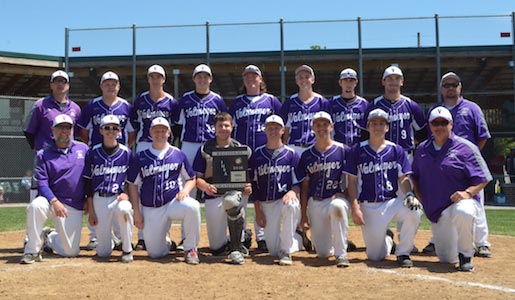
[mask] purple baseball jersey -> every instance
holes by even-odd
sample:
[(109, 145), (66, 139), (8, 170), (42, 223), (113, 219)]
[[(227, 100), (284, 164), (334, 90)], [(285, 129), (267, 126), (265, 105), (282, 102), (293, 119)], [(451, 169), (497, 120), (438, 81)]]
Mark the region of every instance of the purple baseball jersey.
[(112, 106), (108, 106), (102, 99), (102, 97), (97, 97), (89, 102), (84, 108), (78, 122), (78, 126), (89, 131), (89, 145), (92, 146), (103, 142), (103, 138), (99, 131), (102, 118), (107, 115), (116, 115), (120, 121), (122, 130), (120, 135), (117, 138), (118, 142), (122, 144), (127, 144), (127, 133), (135, 131), (129, 121), (129, 118), (132, 108), (131, 104), (124, 99), (118, 97)]
[(177, 194), (183, 187), (184, 181), (196, 177), (185, 155), (181, 150), (170, 145), (163, 158), (160, 158), (154, 154), (152, 148), (139, 152), (132, 161), (127, 174), (127, 182), (131, 184), (137, 184), (141, 182), (140, 194), (141, 204), (147, 207), (160, 207), (173, 200)]
[(402, 147), (391, 142), (387, 141), (387, 146), (378, 153), (369, 146), (368, 141), (364, 141), (359, 144), (354, 145), (349, 151), (345, 170), (349, 175), (358, 177), (358, 200), (363, 201), (382, 202), (390, 200), (397, 197), (398, 183), (399, 177), (411, 173), (411, 167), (406, 153)]
[(34, 149), (36, 152), (53, 143), (53, 135), (51, 130), (55, 116), (62, 114), (66, 114), (70, 116), (76, 125), (81, 114), (81, 109), (76, 103), (68, 99), (65, 105), (61, 106), (61, 104), (50, 95), (35, 102), (30, 113), (27, 116), (25, 124), (24, 132), (34, 135), (35, 140), (34, 143)]
[(301, 181), (307, 178), (309, 179), (309, 197), (313, 197), (317, 200), (331, 197), (337, 193), (344, 192), (341, 185), (344, 175), (344, 167), (346, 159), (346, 146), (335, 141), (334, 144), (327, 150), (323, 153), (321, 153), (313, 146), (303, 152), (296, 172), (297, 178)]
[[(472, 142), (453, 134), (442, 147), (439, 151), (436, 150), (432, 138), (421, 143), (415, 153), (413, 165), (413, 179), (418, 182), (419, 191), (424, 209), (426, 215), (431, 222), (436, 223), (441, 215), (442, 211), (452, 204), (450, 197), (455, 191), (463, 191), (472, 185), (476, 185), (493, 180), (488, 168), (477, 147)], [(472, 197), (479, 202), (479, 194)]]
[(43, 196), (49, 201), (55, 197), (61, 202), (74, 208), (79, 210), (83, 210), (85, 200), (84, 187), (84, 180), (82, 175), (85, 164), (85, 157), (88, 150), (88, 146), (81, 142), (75, 141), (71, 141), (70, 147), (65, 150), (58, 149), (54, 144), (49, 145), (45, 148), (37, 152), (37, 157), (36, 176), (39, 195)]
[(405, 96), (401, 95), (400, 99), (393, 104), (382, 96), (378, 97), (374, 101), (370, 103), (363, 118), (362, 127), (366, 129), (366, 125), (369, 112), (374, 109), (379, 108), (387, 112), (389, 116), (389, 130), (386, 134), (386, 139), (401, 146), (406, 151), (413, 151), (415, 147), (414, 144), (414, 132), (422, 129), (426, 124), (426, 119), (423, 111), (419, 105), (416, 102)]
[(352, 146), (360, 142), (361, 136), (361, 132), (364, 128), (361, 127), (365, 112), (369, 104), (367, 100), (361, 97), (357, 96), (353, 102), (349, 104), (339, 95), (333, 97), (330, 101), (331, 114), (334, 124), (334, 140), (345, 144), (349, 146)]
[(181, 136), (182, 141), (197, 143), (203, 143), (215, 137), (214, 118), (215, 115), (220, 112), (227, 112), (227, 107), (222, 97), (214, 92), (210, 92), (207, 96), (201, 99), (195, 94), (195, 91), (191, 91), (184, 94), (179, 103), (180, 115), (177, 123), (183, 125), (183, 128)]
[[(480, 140), (488, 140), (491, 136), (487, 124), (482, 111), (479, 106), (475, 103), (462, 97), (460, 97), (456, 106), (453, 107), (450, 111), (453, 118), (453, 127), (452, 131), (457, 135), (470, 141), (478, 146)], [(428, 117), (433, 109), (439, 106), (446, 106), (442, 104), (439, 104), (434, 106), (428, 111)], [(428, 127), (429, 135), (430, 136), (432, 135)]]
[(281, 104), (277, 98), (272, 95), (264, 93), (254, 97), (243, 95), (238, 96), (231, 104), (229, 111), (233, 118), (234, 128), (232, 136), (241, 143), (248, 146), (253, 150), (266, 143), (266, 135), (264, 131), (264, 124), (267, 117), (273, 114), (278, 114), (281, 108)]
[(155, 102), (151, 99), (148, 91), (141, 94), (134, 102), (133, 109), (131, 115), (131, 121), (132, 125), (137, 132), (137, 142), (152, 142), (149, 132), (152, 120), (157, 117), (163, 117), (169, 121), (171, 125), (177, 122), (179, 114), (179, 108), (177, 100), (169, 94), (159, 101)]
[(253, 188), (253, 199), (260, 201), (271, 201), (282, 198), (294, 185), (299, 184), (295, 172), (299, 162), (299, 155), (292, 149), (287, 146), (283, 146), (278, 149), (272, 150), (266, 148), (266, 144), (265, 146), (258, 147), (249, 160), (249, 165), (250, 173), (253, 178), (255, 190)]
[(290, 129), (288, 144), (292, 144), (297, 146), (306, 147), (313, 145), (315, 142), (315, 135), (311, 128), (311, 122), (314, 114), (319, 111), (323, 111), (330, 112), (328, 100), (316, 93), (312, 101), (306, 104), (299, 97), (298, 92), (284, 102), (279, 115), (283, 118), (286, 127)]
[(116, 194), (122, 193), (127, 171), (131, 161), (132, 155), (131, 150), (122, 144), (119, 144), (119, 148), (111, 155), (108, 155), (102, 147), (102, 144), (97, 144), (88, 151), (86, 155), (85, 166), (83, 174), (84, 178), (92, 180), (92, 186), (93, 192), (98, 192)]

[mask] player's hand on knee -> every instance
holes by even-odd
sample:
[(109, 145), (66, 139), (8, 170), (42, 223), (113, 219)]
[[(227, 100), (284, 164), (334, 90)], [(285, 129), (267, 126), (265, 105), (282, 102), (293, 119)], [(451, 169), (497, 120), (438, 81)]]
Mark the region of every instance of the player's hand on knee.
[(68, 217), (68, 213), (67, 210), (62, 203), (58, 200), (54, 200), (50, 203), (52, 203), (52, 207), (56, 216), (59, 217), (65, 218)]
[(288, 204), (294, 202), (297, 198), (296, 194), (295, 192), (290, 190), (283, 196), (282, 200), (284, 204)]
[(406, 195), (406, 197), (404, 199), (404, 206), (412, 210), (417, 210), (422, 209), (422, 205), (412, 192), (408, 192)]
[(183, 191), (181, 191), (177, 193), (175, 198), (177, 201), (181, 201), (187, 196), (189, 195)]

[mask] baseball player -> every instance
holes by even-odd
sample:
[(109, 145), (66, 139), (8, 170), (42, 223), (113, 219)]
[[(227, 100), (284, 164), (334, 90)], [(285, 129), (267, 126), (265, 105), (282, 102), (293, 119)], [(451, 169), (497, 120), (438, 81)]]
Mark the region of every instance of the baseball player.
[(297, 195), (301, 191), (295, 174), (295, 170), (299, 162), (299, 155), (292, 149), (282, 143), (282, 136), (285, 131), (285, 126), (281, 117), (277, 115), (272, 115), (265, 120), (265, 131), (267, 138), (267, 143), (263, 146), (257, 148), (249, 162), (250, 171), (253, 177), (254, 185), (253, 189), (256, 219), (259, 226), (264, 228), (265, 239), (270, 256), (279, 256), (279, 265), (292, 265), (291, 253), (295, 252), (300, 250), (300, 244), (294, 237), (300, 221), (300, 205)]
[[(197, 247), (200, 236), (200, 206), (198, 201), (188, 196), (196, 182), (194, 173), (184, 153), (179, 149), (169, 144), (168, 140), (171, 135), (171, 129), (167, 120), (162, 117), (156, 117), (150, 125), (150, 133), (152, 140), (152, 147), (138, 153), (129, 168), (127, 177), (129, 196), (134, 212), (134, 223), (143, 232), (147, 253), (152, 258), (158, 258), (166, 256), (170, 250), (170, 243), (166, 238), (172, 219), (182, 221), (185, 234), (184, 246), (185, 252), (185, 262), (189, 264), (199, 264)], [(140, 211), (139, 202), (141, 202), (142, 208)], [(142, 186), (139, 190), (138, 185)]]
[[(264, 132), (264, 123), (267, 117), (273, 114), (278, 114), (281, 109), (281, 104), (276, 97), (266, 92), (266, 85), (263, 79), (261, 70), (256, 65), (248, 65), (244, 70), (242, 74), (244, 84), (242, 90), (243, 94), (236, 97), (229, 108), (229, 113), (233, 116), (234, 129), (232, 135), (236, 140), (245, 145), (248, 145), (252, 151), (266, 143), (266, 136)], [(264, 240), (264, 231), (254, 221), (254, 225), (256, 233), (256, 239), (258, 243), (258, 249), (261, 251), (266, 251), (266, 244)]]
[[(85, 202), (84, 191), (84, 181), (82, 176), (85, 160), (85, 156), (88, 149), (87, 145), (73, 140), (73, 126), (74, 122), (70, 116), (61, 113), (54, 118), (52, 129), (52, 134), (55, 142), (37, 153), (37, 161), (36, 174), (39, 196), (32, 200), (27, 209), (27, 229), (28, 241), (25, 246), (24, 253), (20, 263), (25, 264), (30, 264), (41, 260), (42, 249), (46, 247), (49, 251), (56, 251), (60, 256), (73, 257), (78, 255), (80, 250), (80, 241), (84, 206)], [(49, 217), (53, 218), (56, 231), (42, 228)]]
[(312, 121), (312, 128), (315, 134), (316, 143), (302, 154), (296, 173), (302, 184), (300, 196), (301, 204), (301, 224), (304, 230), (311, 228), (311, 237), (318, 257), (323, 258), (335, 255), (337, 267), (346, 267), (350, 266), (347, 256), (348, 215), (349, 205), (343, 194), (342, 186), (345, 186), (347, 176), (343, 173), (346, 159), (346, 150), (344, 145), (333, 141), (331, 135), (334, 128), (330, 114), (322, 111), (315, 114)]
[[(249, 196), (252, 191), (250, 182), (242, 191), (236, 191), (227, 195), (219, 193), (217, 188), (212, 183), (214, 169), (212, 153), (218, 148), (225, 148), (229, 147), (242, 146), (239, 142), (231, 138), (231, 134), (233, 127), (232, 119), (231, 115), (225, 112), (221, 112), (215, 116), (214, 120), (215, 132), (215, 138), (209, 140), (198, 150), (194, 161), (193, 168), (196, 173), (197, 179), (197, 188), (203, 192), (205, 201), (207, 233), (211, 252), (216, 256), (225, 255), (228, 249), (231, 263), (239, 265), (244, 264), (245, 261), (244, 257), (248, 255), (248, 250), (242, 243), (242, 236), (244, 239), (244, 229), (246, 213), (244, 209)], [(251, 150), (247, 145), (248, 158), (251, 154)], [(229, 228), (230, 238), (227, 237), (227, 228)]]
[(124, 145), (118, 143), (117, 137), (121, 132), (121, 123), (115, 115), (107, 115), (102, 118), (99, 131), (103, 138), (103, 142), (92, 147), (86, 155), (83, 177), (85, 177), (87, 201), (89, 208), (89, 224), (96, 227), (98, 245), (96, 249), (98, 257), (109, 257), (113, 249), (112, 236), (113, 224), (117, 223), (121, 235), (122, 245), (122, 252), (121, 261), (127, 263), (133, 261), (131, 238), (133, 225), (132, 206), (124, 189), (124, 185), (126, 174), (132, 155), (131, 150)]
[[(466, 99), (461, 96), (462, 84), (460, 77), (454, 72), (448, 72), (442, 76), (440, 84), (443, 103), (434, 106), (429, 111), (430, 114), (434, 108), (441, 107), (445, 107), (450, 110), (454, 120), (452, 129), (453, 133), (460, 137), (464, 138), (475, 144), (481, 152), (481, 150), (491, 136), (489, 132), (487, 124), (481, 109), (476, 103)], [(486, 216), (484, 208), (484, 190), (481, 190), (479, 196), (481, 207), (481, 211), (476, 220), (475, 231), (476, 256), (483, 257), (491, 257), (490, 245), (488, 241), (488, 228)], [(425, 253), (434, 254), (434, 245), (431, 241), (423, 250)]]
[(285, 132), (283, 136), (283, 142), (295, 150), (300, 156), (304, 150), (313, 145), (315, 141), (315, 137), (311, 127), (311, 121), (314, 114), (319, 111), (325, 111), (329, 112), (329, 102), (319, 94), (313, 91), (313, 85), (315, 81), (315, 75), (313, 69), (307, 65), (302, 65), (295, 70), (295, 78), (299, 91), (286, 100), (282, 106), (280, 114), (285, 122)]
[[(400, 224), (399, 243), (396, 247), (395, 253), (399, 265), (404, 268), (412, 267), (413, 263), (409, 255), (413, 247), (415, 236), (420, 222), (421, 212), (421, 205), (413, 195), (410, 182), (408, 177), (411, 172), (411, 167), (404, 149), (400, 146), (386, 140), (385, 136), (389, 129), (389, 114), (381, 109), (375, 109), (368, 113), (367, 129), (369, 133), (369, 139), (352, 147), (347, 158), (345, 169), (350, 175), (348, 189), (353, 208), (352, 215), (354, 223), (362, 226), (362, 232), (366, 247), (366, 252), (368, 259), (375, 261), (383, 260), (394, 249), (393, 233), (385, 234), (392, 219)], [(402, 189), (406, 196), (405, 200), (397, 196), (397, 189)]]
[(350, 68), (340, 71), (339, 81), (339, 85), (341, 88), (341, 94), (333, 97), (330, 101), (330, 107), (332, 119), (334, 120), (334, 140), (340, 142), (349, 146), (353, 146), (361, 141), (362, 121), (366, 110), (369, 104), (367, 100), (355, 94), (355, 89), (358, 82), (357, 72)]
[[(136, 144), (136, 152), (140, 152), (147, 149), (151, 148), (152, 144), (152, 138), (149, 133), (152, 120), (157, 117), (163, 117), (173, 124), (176, 120), (176, 116), (178, 116), (178, 102), (174, 97), (164, 91), (163, 87), (166, 80), (166, 74), (164, 68), (159, 65), (151, 65), (147, 71), (147, 78), (149, 85), (149, 90), (141, 94), (134, 102), (133, 109), (131, 115), (131, 121), (137, 133)], [(142, 231), (138, 231), (138, 241), (135, 248), (137, 250), (145, 250), (145, 244)]]
[(389, 116), (388, 121), (389, 129), (386, 135), (386, 139), (401, 146), (411, 158), (415, 147), (414, 141), (415, 139), (415, 131), (420, 131), (425, 127), (426, 121), (423, 110), (415, 101), (401, 94), (401, 88), (404, 82), (404, 77), (401, 69), (395, 66), (390, 66), (383, 72), (382, 83), (384, 87), (384, 95), (378, 97), (371, 102), (365, 112), (362, 122), (362, 128), (366, 128), (368, 120), (368, 114), (374, 109), (379, 108), (387, 112)]
[[(81, 140), (86, 143), (91, 147), (102, 142), (103, 138), (100, 132), (100, 126), (102, 118), (107, 115), (115, 115), (120, 121), (121, 127), (121, 131), (117, 138), (120, 143), (126, 145), (131, 148), (135, 139), (135, 132), (129, 120), (130, 113), (132, 109), (131, 104), (124, 99), (117, 96), (120, 89), (120, 83), (118, 75), (114, 72), (108, 71), (102, 75), (100, 82), (100, 88), (102, 92), (102, 96), (96, 98), (90, 101), (84, 108), (77, 124), (80, 129)], [(90, 241), (85, 249), (90, 250), (95, 249), (97, 245), (96, 228), (88, 223), (88, 227), (90, 231)], [(120, 237), (120, 231), (116, 223), (115, 226), (115, 236)]]
[(431, 222), (434, 243), (436, 254), (442, 263), (454, 263), (459, 262), (458, 271), (470, 272), (474, 270), (471, 258), (474, 254), (474, 225), (480, 211), (479, 192), (493, 179), (476, 145), (464, 138), (460, 137), (452, 131), (453, 123), (453, 117), (446, 107), (435, 107), (429, 115), (429, 124), (433, 137), (421, 144), (416, 151), (413, 164), (413, 179), (417, 195), (422, 202), (426, 215)]

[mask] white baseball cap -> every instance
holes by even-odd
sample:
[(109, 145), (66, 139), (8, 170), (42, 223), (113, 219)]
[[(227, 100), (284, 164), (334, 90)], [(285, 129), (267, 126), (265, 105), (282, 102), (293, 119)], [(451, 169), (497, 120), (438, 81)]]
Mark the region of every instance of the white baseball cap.
[(242, 76), (243, 76), (248, 73), (254, 73), (262, 77), (262, 74), (260, 70), (257, 66), (253, 65), (248, 65), (244, 70), (242, 74)]
[(436, 119), (438, 118), (442, 118), (450, 122), (453, 120), (450, 112), (447, 108), (443, 107), (439, 106), (441, 107), (437, 107), (432, 110), (429, 117), (429, 122), (431, 122)]
[(194, 77), (199, 73), (203, 72), (208, 74), (208, 75), (212, 77), (212, 75), (211, 68), (205, 64), (201, 64), (197, 66), (196, 66), (193, 72), (192, 78), (193, 77)]
[(114, 115), (105, 115), (101, 120), (100, 127), (102, 127), (108, 124), (114, 124), (120, 126), (120, 122), (118, 117)]
[(358, 80), (357, 73), (354, 69), (350, 68), (346, 68), (340, 72), (339, 79), (340, 80), (344, 79), (349, 78), (353, 79)]
[(54, 118), (52, 127), (56, 127), (56, 126), (64, 123), (71, 124), (73, 127), (73, 121), (69, 115), (63, 114), (59, 114), (61, 115), (58, 115)]
[(324, 119), (329, 121), (331, 125), (333, 122), (331, 117), (328, 112), (322, 111), (318, 111), (320, 112), (316, 112), (313, 116), (313, 118), (311, 122), (311, 125), (313, 125), (315, 120), (320, 119)]
[(295, 71), (295, 76), (301, 71), (307, 71), (313, 78), (313, 79), (315, 78), (315, 74), (313, 69), (310, 66), (306, 65), (300, 65)]
[(403, 77), (403, 74), (400, 68), (392, 65), (385, 69), (382, 79), (384, 80), (387, 77), (391, 75), (398, 75), (402, 77)]
[(101, 78), (100, 83), (101, 84), (106, 80), (111, 80), (109, 79), (115, 80), (119, 82), (119, 78), (117, 74), (111, 71), (107, 71), (109, 72), (104, 73)]
[(53, 82), (56, 78), (60, 77), (64, 78), (68, 83), (69, 81), (69, 77), (67, 73), (61, 70), (59, 70), (52, 73), (50, 80), (50, 82)]
[(376, 118), (380, 118), (385, 119), (388, 123), (388, 113), (381, 109), (377, 108), (370, 112), (368, 116), (367, 121), (368, 122), (373, 119)]
[(441, 79), (440, 84), (440, 86), (442, 86), (444, 81), (450, 78), (454, 79), (460, 83), (461, 83), (461, 79), (460, 78), (456, 73), (452, 72), (447, 72), (449, 73), (444, 74)]
[(161, 117), (158, 117), (152, 120), (150, 128), (152, 128), (159, 125), (164, 126), (168, 128), (168, 130), (171, 130), (169, 123), (165, 118)]
[(268, 117), (267, 117), (265, 121), (265, 126), (270, 123), (276, 123), (280, 125), (283, 127), (285, 126), (283, 120), (280, 116), (276, 115), (272, 115)]
[(162, 66), (155, 64), (157, 65), (153, 65), (148, 68), (147, 75), (150, 75), (152, 73), (157, 73), (161, 75), (165, 78), (166, 78), (166, 74), (164, 68)]

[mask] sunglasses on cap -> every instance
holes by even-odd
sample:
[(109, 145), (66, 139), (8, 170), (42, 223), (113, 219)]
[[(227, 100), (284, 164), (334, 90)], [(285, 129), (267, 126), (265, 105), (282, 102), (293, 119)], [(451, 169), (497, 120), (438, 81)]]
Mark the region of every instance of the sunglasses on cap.
[(447, 83), (442, 85), (442, 87), (447, 89), (452, 87), (456, 88), (461, 84), (458, 82), (456, 83)]
[(102, 127), (104, 128), (102, 129), (109, 131), (117, 131), (121, 128), (120, 127), (115, 125), (111, 126), (107, 125)]
[(445, 120), (434, 120), (430, 122), (431, 125), (435, 127), (442, 126), (447, 126), (449, 123), (449, 121)]

